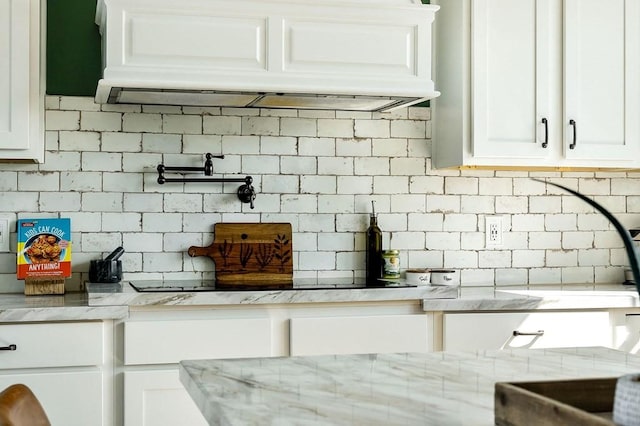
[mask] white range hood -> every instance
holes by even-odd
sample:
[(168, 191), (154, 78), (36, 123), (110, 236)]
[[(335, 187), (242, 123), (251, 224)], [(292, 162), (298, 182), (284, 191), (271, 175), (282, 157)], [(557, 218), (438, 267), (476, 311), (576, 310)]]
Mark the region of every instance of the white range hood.
[(431, 78), (432, 24), (439, 6), (422, 4), (419, 0), (98, 0), (96, 18), (102, 36), (103, 78), (99, 81), (95, 99), (99, 103), (118, 103), (207, 106), (319, 109), (369, 111), (387, 111), (421, 102), (438, 96)]

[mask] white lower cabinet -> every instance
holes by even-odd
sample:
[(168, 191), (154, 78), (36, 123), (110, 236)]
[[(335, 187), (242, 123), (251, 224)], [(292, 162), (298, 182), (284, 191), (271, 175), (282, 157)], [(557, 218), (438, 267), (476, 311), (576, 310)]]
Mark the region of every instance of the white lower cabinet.
[(6, 348), (16, 346), (14, 350), (0, 350), (0, 390), (14, 383), (24, 383), (32, 389), (42, 404), (50, 420), (53, 425), (80, 426), (110, 424), (104, 419), (109, 418), (103, 392), (106, 379), (102, 367), (104, 363), (103, 341), (104, 335), (102, 322), (62, 322), (60, 323), (14, 323), (0, 324), (0, 348)]
[(178, 369), (176, 367), (168, 369), (137, 371), (126, 371), (124, 375), (125, 419), (125, 425), (150, 426), (174, 426), (179, 425), (200, 426), (206, 426), (207, 422), (179, 380)]
[(251, 357), (266, 357), (272, 354), (271, 344), (272, 340), (271, 320), (267, 318), (231, 318), (227, 319), (156, 319), (124, 322), (124, 424), (128, 426), (145, 426), (206, 425), (206, 421), (179, 380), (177, 364), (180, 360)]
[(374, 353), (407, 352), (427, 352), (431, 349), (429, 329), (431, 325), (430, 316), (426, 315), (382, 315), (378, 316), (332, 317), (296, 318), (290, 319), (290, 356), (337, 354)]
[(489, 313), (452, 313), (443, 315), (443, 347), (445, 351), (526, 348), (582, 347), (593, 346), (615, 347), (614, 327), (608, 311), (567, 311), (565, 312), (511, 312)]

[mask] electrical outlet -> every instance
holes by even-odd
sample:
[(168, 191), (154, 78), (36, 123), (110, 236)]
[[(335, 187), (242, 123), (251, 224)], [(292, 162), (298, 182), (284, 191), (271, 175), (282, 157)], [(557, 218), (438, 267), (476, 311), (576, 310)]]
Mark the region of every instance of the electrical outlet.
[(0, 252), (10, 252), (10, 231), (9, 227), (10, 221), (10, 217), (5, 215), (5, 216), (0, 215)]
[(503, 242), (503, 231), (502, 216), (485, 216), (485, 237), (486, 247), (498, 247), (502, 246)]

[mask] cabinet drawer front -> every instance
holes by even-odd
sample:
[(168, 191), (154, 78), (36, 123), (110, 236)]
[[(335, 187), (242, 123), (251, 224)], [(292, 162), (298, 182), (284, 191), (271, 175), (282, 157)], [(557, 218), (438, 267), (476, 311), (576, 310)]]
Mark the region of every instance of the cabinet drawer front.
[(93, 425), (98, 426), (103, 424), (102, 374), (98, 368), (94, 367), (83, 371), (63, 372), (46, 372), (41, 371), (27, 374), (14, 374), (0, 373), (0, 390), (14, 383), (23, 383), (30, 387), (41, 403), (49, 419), (53, 425), (75, 426), (82, 426)]
[(270, 319), (266, 318), (258, 319), (198, 320), (138, 321), (132, 321), (125, 323), (125, 344), (124, 357), (126, 365), (175, 363), (187, 359), (254, 357), (270, 356), (272, 336)]
[(391, 315), (387, 316), (311, 318), (291, 318), (290, 341), (291, 356), (310, 355), (364, 353), (413, 352), (425, 352), (429, 350), (428, 329), (429, 321), (427, 315)]
[(513, 313), (488, 313), (444, 314), (444, 323), (443, 350), (473, 350), (513, 348), (541, 348), (600, 346), (612, 347), (613, 332), (608, 312), (555, 312)]
[(103, 340), (102, 322), (83, 322), (81, 323), (41, 323), (19, 324), (6, 324), (0, 325), (0, 347), (15, 345), (16, 350), (0, 350), (0, 369), (77, 366), (87, 366), (102, 364)]

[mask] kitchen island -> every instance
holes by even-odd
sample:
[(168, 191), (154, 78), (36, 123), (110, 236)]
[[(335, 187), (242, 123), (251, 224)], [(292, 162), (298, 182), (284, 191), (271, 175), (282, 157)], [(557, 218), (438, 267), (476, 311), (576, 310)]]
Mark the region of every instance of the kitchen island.
[(494, 384), (500, 382), (615, 377), (640, 371), (640, 357), (605, 348), (567, 348), (558, 349), (487, 351), (316, 356), (304, 357), (181, 361), (179, 369), (180, 379), (210, 425), (284, 424), (327, 425), (494, 425)]

